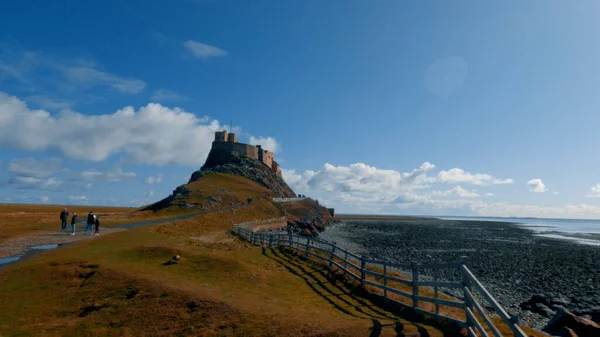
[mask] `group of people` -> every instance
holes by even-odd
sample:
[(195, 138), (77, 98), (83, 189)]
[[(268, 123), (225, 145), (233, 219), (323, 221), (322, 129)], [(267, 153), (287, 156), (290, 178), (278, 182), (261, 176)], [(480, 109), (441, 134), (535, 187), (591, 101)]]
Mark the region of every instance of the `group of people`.
[[(83, 234), (86, 234), (89, 229), (89, 234), (99, 235), (100, 222), (99, 217), (95, 215), (91, 210), (87, 216), (87, 220), (85, 229)], [(66, 229), (69, 216), (69, 213), (66, 208), (60, 213), (61, 225), (61, 231)], [(77, 213), (73, 213), (71, 219), (72, 233), (69, 235), (75, 235), (76, 231), (76, 224), (78, 216)]]

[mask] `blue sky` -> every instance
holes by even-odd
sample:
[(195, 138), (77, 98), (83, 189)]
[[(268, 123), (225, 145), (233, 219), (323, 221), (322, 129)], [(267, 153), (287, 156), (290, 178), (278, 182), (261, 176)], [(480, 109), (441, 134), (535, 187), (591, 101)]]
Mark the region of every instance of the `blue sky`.
[(596, 15), (600, 7), (596, 1), (498, 1), (494, 3), (467, 1), (237, 1), (214, 0), (72, 1), (43, 2), (22, 0), (1, 5), (0, 20), (0, 202), (39, 202), (43, 203), (138, 206), (165, 197), (203, 163), (212, 142), (212, 132), (232, 122), (242, 141), (260, 143), (274, 151), (285, 172), (284, 177), (294, 188), (344, 212), (419, 214), (575, 217), (600, 218), (599, 132), (600, 48)]

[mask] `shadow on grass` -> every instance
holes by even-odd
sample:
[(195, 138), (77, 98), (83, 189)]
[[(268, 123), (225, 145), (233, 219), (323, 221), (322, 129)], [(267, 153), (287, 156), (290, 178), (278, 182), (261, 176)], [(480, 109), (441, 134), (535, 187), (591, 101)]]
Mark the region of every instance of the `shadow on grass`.
[[(430, 337), (429, 333), (423, 326), (405, 321), (401, 322), (401, 318), (388, 312), (355, 293), (355, 291), (349, 289), (330, 277), (329, 272), (326, 267), (315, 263), (306, 263), (299, 260), (298, 256), (284, 249), (263, 247), (262, 252), (264, 256), (274, 261), (282, 266), (291, 273), (303, 279), (308, 286), (317, 294), (324, 299), (336, 309), (343, 313), (357, 318), (370, 319), (373, 325), (370, 329), (369, 337), (376, 337), (380, 336), (384, 328), (389, 328), (394, 330), (397, 336), (405, 337), (405, 325), (413, 325), (416, 329), (416, 334), (411, 332), (410, 336)], [(384, 325), (379, 320), (390, 321), (392, 322)]]

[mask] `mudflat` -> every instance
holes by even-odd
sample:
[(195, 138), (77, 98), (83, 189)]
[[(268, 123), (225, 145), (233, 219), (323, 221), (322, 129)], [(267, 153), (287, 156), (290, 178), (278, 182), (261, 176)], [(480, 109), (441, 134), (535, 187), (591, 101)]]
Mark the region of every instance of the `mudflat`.
[(537, 236), (530, 230), (513, 223), (427, 219), (349, 219), (327, 229), (320, 236), (363, 255), (378, 259), (390, 260), (396, 262), (455, 262), (464, 261), (482, 283), (505, 308), (521, 317), (524, 321), (537, 328), (542, 327), (559, 307), (564, 307), (580, 315), (589, 315), (595, 320), (600, 319), (600, 247), (581, 244), (565, 240)]

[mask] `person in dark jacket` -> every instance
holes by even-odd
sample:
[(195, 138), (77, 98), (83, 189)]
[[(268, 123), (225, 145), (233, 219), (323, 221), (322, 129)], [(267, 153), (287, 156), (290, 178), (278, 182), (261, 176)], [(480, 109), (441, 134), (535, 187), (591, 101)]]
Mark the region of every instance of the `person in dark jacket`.
[(76, 222), (78, 217), (77, 213), (73, 213), (71, 221), (72, 231), (71, 235), (75, 235), (76, 229)]
[(96, 217), (95, 224), (95, 233), (94, 235), (98, 236), (99, 234), (100, 222), (98, 217)]
[(90, 232), (90, 235), (92, 235), (92, 227), (94, 226), (96, 218), (95, 214), (91, 211), (88, 214), (87, 218), (86, 225), (84, 232), (85, 235), (89, 229)]
[(61, 226), (61, 230), (65, 230), (66, 228), (69, 214), (66, 208), (65, 207), (61, 213), (60, 212)]

